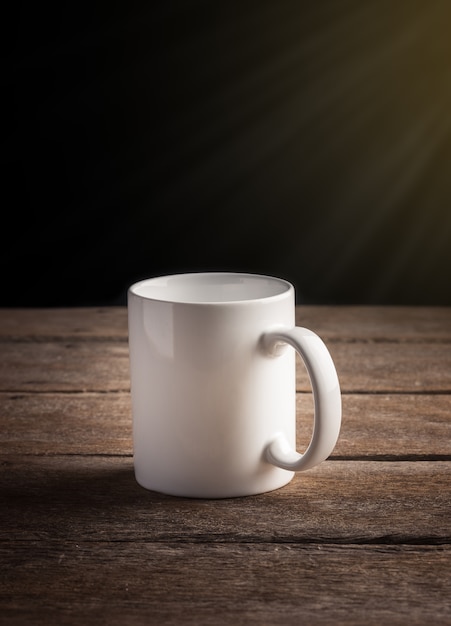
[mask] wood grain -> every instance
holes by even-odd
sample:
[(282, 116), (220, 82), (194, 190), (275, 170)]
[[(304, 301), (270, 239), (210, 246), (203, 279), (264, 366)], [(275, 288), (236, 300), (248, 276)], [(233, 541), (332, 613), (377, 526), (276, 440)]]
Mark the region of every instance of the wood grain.
[(127, 307), (78, 307), (80, 308), (0, 309), (0, 339), (12, 341), (74, 341), (86, 339), (113, 339), (117, 341), (125, 341), (128, 335), (127, 322)]
[[(332, 343), (328, 346), (336, 367), (343, 393), (370, 393), (374, 392), (383, 393), (397, 392), (408, 393), (420, 393), (451, 392), (451, 346), (440, 343), (401, 343)], [(300, 392), (310, 390), (304, 367), (298, 360), (297, 375), (297, 387)]]
[(419, 342), (425, 341), (431, 342), (449, 343), (451, 339), (451, 307), (413, 307), (391, 306), (297, 306), (296, 311), (296, 325), (304, 326), (316, 332), (326, 340), (331, 341), (368, 341), (401, 343), (410, 341)]
[[(66, 391), (88, 392), (97, 391), (129, 391), (129, 356), (127, 343), (108, 341), (83, 341), (79, 342), (6, 342), (1, 345), (0, 378), (0, 391), (18, 392), (25, 391), (45, 392)], [(439, 343), (425, 344), (407, 343), (399, 345), (392, 343), (331, 343), (329, 348), (337, 369), (343, 393), (364, 392), (414, 392), (418, 393), (451, 392), (451, 346)], [(297, 387), (299, 391), (310, 391), (310, 384), (304, 367), (298, 359), (297, 376)]]
[(203, 545), (186, 543), (162, 544), (148, 542), (122, 543), (84, 541), (74, 536), (70, 539), (17, 544), (13, 552), (11, 545), (0, 546), (0, 559), (13, 567), (14, 575), (0, 578), (0, 593), (4, 623), (61, 624), (86, 623), (147, 625), (174, 624), (214, 625), (223, 624), (312, 624), (449, 624), (451, 604), (447, 582), (450, 576), (451, 551), (449, 546), (414, 546), (408, 547), (380, 546), (376, 549), (363, 546), (276, 544)]
[[(381, 307), (355, 306), (310, 306), (302, 305), (296, 307), (296, 325), (304, 326), (320, 334), (325, 340), (342, 341), (392, 341), (397, 342), (410, 341), (451, 342), (451, 307), (408, 307), (385, 306)], [(127, 309), (123, 307), (93, 307), (69, 309), (0, 309), (0, 339), (27, 340), (58, 340), (63, 341), (90, 338), (114, 339), (118, 341), (127, 339)]]
[[(38, 394), (28, 393), (16, 394), (0, 393), (0, 449), (3, 454), (132, 454), (132, 421), (130, 396), (128, 392), (111, 393), (54, 393)], [(441, 458), (451, 459), (451, 397), (447, 395), (415, 395), (403, 394), (387, 395), (352, 394), (343, 396), (343, 418), (340, 438), (331, 458), (392, 459)], [(297, 394), (297, 412), (298, 450), (304, 449), (310, 440), (313, 416), (313, 400), (311, 394)]]
[(39, 455), (60, 454), (132, 454), (132, 423), (130, 393), (82, 393), (8, 394), (0, 393), (0, 449), (3, 454), (35, 454)]
[(128, 457), (84, 457), (79, 455), (56, 457), (2, 457), (0, 484), (0, 541), (22, 541), (70, 538), (77, 541), (172, 541), (281, 543), (290, 542), (308, 543), (425, 544), (451, 544), (451, 483), (450, 462), (410, 462), (328, 461), (314, 469), (297, 475), (285, 488), (253, 497), (218, 500), (191, 500), (161, 495), (142, 488), (135, 482), (132, 459)]
[(82, 342), (65, 343), (57, 342), (5, 343), (1, 346), (2, 354), (0, 365), (0, 390), (13, 391), (33, 391), (37, 392), (64, 391), (82, 392), (93, 391), (128, 391), (130, 386), (129, 375), (129, 358), (128, 347), (125, 342), (116, 343), (111, 341), (94, 342), (84, 341)]
[[(284, 489), (256, 496), (224, 500), (192, 500), (167, 496), (142, 489), (134, 479), (126, 308), (0, 310), (0, 623), (9, 626), (103, 624), (113, 625), (188, 624), (222, 626), (232, 624), (370, 624), (451, 624), (451, 309), (432, 307), (306, 307), (296, 308), (297, 323), (316, 331), (326, 342), (335, 361), (343, 391), (343, 422), (339, 441), (328, 462), (297, 476)], [(302, 451), (310, 437), (314, 407), (304, 366), (297, 361), (298, 448)]]

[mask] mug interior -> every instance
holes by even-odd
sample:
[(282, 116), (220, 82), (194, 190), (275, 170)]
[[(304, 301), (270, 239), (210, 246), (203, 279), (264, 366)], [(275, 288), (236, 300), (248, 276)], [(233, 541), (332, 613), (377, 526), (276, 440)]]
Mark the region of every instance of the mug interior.
[(180, 303), (218, 303), (239, 302), (279, 297), (293, 289), (290, 283), (282, 279), (266, 276), (253, 274), (208, 272), (204, 273), (180, 274), (153, 278), (141, 281), (130, 287), (130, 293), (143, 298), (160, 301)]

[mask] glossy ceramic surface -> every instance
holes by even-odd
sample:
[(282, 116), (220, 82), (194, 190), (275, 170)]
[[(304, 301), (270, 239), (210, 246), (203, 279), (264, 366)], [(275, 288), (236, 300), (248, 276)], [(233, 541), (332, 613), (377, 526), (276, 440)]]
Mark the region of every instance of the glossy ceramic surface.
[[(128, 300), (130, 359), (135, 471), (137, 481), (146, 488), (173, 495), (210, 498), (240, 496), (264, 492), (281, 487), (291, 480), (294, 471), (308, 469), (324, 460), (333, 450), (339, 433), (341, 418), (341, 400), (338, 379), (332, 360), (323, 342), (311, 331), (294, 326), (294, 288), (286, 281), (265, 276), (225, 273), (205, 273), (168, 276), (142, 281), (130, 287)], [(315, 424), (311, 442), (303, 456), (295, 451), (296, 432), (295, 351), (286, 344), (293, 346), (304, 359), (311, 378), (315, 401)]]

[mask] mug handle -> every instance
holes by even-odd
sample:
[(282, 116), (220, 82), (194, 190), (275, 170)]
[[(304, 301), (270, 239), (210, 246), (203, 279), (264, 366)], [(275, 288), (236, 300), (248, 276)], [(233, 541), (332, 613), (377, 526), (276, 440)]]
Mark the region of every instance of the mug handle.
[(294, 471), (302, 471), (310, 469), (325, 460), (333, 451), (339, 435), (341, 423), (341, 397), (339, 381), (335, 367), (329, 351), (320, 337), (308, 329), (300, 327), (288, 328), (282, 327), (263, 333), (262, 340), (263, 346), (267, 354), (277, 357), (288, 343), (299, 353), (305, 364), (313, 390), (314, 406), (314, 423), (312, 436), (306, 451), (302, 454), (298, 453), (289, 443), (283, 433), (278, 433), (268, 445), (265, 451), (265, 457), (271, 463), (283, 469)]

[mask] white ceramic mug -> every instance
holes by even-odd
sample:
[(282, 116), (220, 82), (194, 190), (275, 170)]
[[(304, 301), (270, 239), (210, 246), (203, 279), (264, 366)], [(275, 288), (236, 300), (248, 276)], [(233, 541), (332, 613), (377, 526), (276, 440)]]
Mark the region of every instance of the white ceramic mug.
[[(148, 489), (184, 497), (222, 498), (255, 494), (277, 489), (291, 481), (294, 471), (309, 469), (326, 459), (336, 445), (341, 423), (341, 397), (338, 379), (332, 359), (322, 340), (313, 332), (295, 325), (295, 302), (293, 285), (281, 279), (259, 275), (232, 273), (198, 273), (166, 276), (141, 281), (131, 286), (128, 295), (129, 339), (135, 475), (139, 484)], [(296, 451), (296, 416), (295, 351), (285, 344), (290, 344), (303, 358), (312, 384), (315, 408), (314, 426), (311, 441), (303, 455)]]

